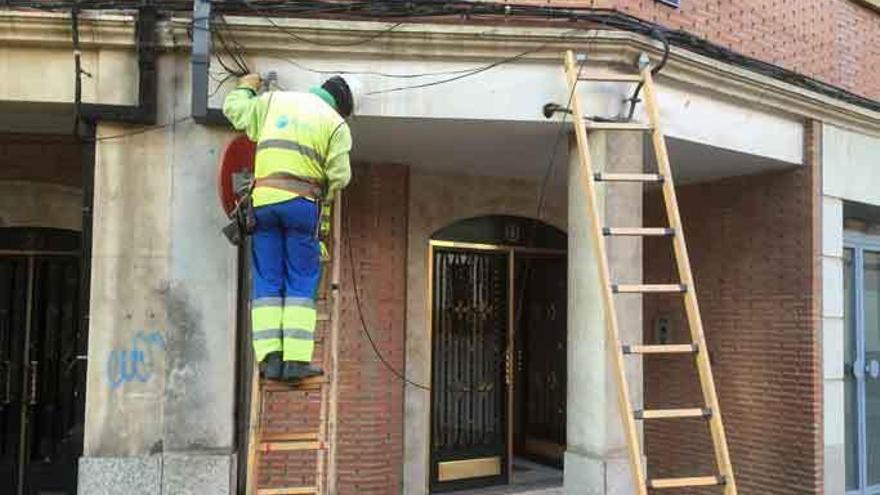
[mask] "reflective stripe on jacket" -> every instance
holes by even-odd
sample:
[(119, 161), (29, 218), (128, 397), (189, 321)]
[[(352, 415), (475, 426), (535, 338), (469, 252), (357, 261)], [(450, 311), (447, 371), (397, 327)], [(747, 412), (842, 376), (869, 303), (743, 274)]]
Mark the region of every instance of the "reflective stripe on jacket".
[(256, 182), (253, 192), (253, 203), (256, 207), (282, 202), (300, 196), (317, 197), (315, 185), (327, 196), (346, 186), (350, 178), (348, 156), (351, 146), (350, 130), (339, 114), (319, 97), (311, 93), (278, 91), (257, 96), (248, 89), (237, 89), (229, 94), (224, 105), (224, 113), (236, 129), (244, 129), (250, 138), (257, 142), (255, 173)]

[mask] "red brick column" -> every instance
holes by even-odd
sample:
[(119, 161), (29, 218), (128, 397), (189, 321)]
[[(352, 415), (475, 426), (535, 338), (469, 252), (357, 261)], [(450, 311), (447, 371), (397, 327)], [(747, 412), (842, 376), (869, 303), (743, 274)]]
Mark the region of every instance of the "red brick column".
[[(406, 278), (406, 250), (408, 170), (404, 167), (383, 165), (362, 165), (354, 167), (354, 178), (344, 197), (342, 265), (342, 304), (340, 328), (338, 463), (338, 488), (340, 494), (400, 494), (402, 483), (403, 428), (403, 384), (380, 362), (365, 335), (353, 293), (351, 253), (365, 321), (380, 353), (397, 370), (404, 370)], [(275, 395), (267, 404), (269, 413), (264, 427), (268, 432), (313, 431), (317, 429), (319, 392)], [(310, 452), (271, 453), (263, 457), (260, 470), (261, 486), (306, 486), (314, 483), (314, 454)]]

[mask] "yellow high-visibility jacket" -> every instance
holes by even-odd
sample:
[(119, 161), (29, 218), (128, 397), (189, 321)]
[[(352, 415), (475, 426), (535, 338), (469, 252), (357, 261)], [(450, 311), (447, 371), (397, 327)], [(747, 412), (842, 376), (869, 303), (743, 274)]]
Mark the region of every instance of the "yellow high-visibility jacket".
[(250, 87), (240, 87), (227, 94), (222, 111), (235, 129), (243, 130), (251, 140), (257, 143), (255, 170), (256, 186), (253, 191), (253, 205), (257, 207), (282, 202), (300, 196), (315, 197), (302, 189), (304, 181), (319, 183), (326, 201), (332, 199), (334, 193), (347, 185), (351, 177), (349, 157), (352, 141), (349, 126), (330, 104), (316, 94), (305, 92), (273, 91), (257, 95)]

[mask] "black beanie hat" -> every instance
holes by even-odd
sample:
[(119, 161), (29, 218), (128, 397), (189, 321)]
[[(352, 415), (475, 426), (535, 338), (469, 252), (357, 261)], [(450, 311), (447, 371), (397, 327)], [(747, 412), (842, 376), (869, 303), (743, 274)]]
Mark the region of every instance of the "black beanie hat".
[(343, 118), (348, 118), (353, 112), (354, 103), (352, 94), (348, 85), (342, 77), (338, 76), (334, 76), (323, 83), (321, 87), (333, 96), (337, 110)]

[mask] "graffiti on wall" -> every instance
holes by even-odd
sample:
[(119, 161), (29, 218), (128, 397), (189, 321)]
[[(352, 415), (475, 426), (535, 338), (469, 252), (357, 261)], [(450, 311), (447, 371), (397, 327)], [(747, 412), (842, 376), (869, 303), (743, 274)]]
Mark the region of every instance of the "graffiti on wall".
[(125, 346), (113, 349), (108, 356), (106, 370), (108, 384), (111, 390), (117, 389), (128, 383), (146, 383), (152, 379), (156, 373), (160, 355), (165, 350), (165, 339), (159, 331), (137, 331)]

